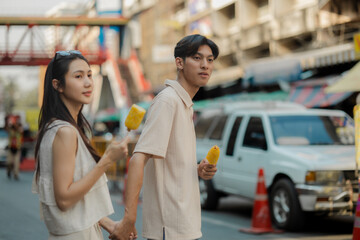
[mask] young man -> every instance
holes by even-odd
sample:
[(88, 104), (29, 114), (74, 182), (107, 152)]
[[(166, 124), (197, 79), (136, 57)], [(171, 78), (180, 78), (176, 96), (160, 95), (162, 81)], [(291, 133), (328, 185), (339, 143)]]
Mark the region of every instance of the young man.
[(143, 208), (143, 237), (148, 239), (187, 240), (199, 239), (202, 235), (201, 230), (201, 210), (198, 177), (208, 180), (212, 178), (217, 170), (216, 166), (209, 164), (204, 158), (199, 165), (196, 158), (196, 140), (193, 122), (192, 99), (200, 88), (206, 85), (211, 75), (214, 65), (214, 61), (219, 53), (217, 45), (212, 41), (201, 35), (191, 35), (184, 38), (177, 43), (174, 53), (177, 70), (177, 77), (175, 81), (169, 80), (165, 82), (166, 88), (157, 95), (149, 109), (146, 122), (129, 164), (128, 178), (125, 196), (125, 214), (123, 220), (117, 224), (115, 231), (109, 237), (113, 239), (129, 239), (130, 233), (136, 233), (135, 225), (138, 199), (144, 177)]

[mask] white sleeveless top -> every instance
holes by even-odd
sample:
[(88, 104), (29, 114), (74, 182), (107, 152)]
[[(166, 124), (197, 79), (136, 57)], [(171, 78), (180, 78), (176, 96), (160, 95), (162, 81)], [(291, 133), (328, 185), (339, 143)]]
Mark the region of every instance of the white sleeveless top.
[(99, 179), (84, 197), (71, 208), (65, 211), (61, 211), (57, 206), (54, 195), (52, 165), (52, 145), (58, 129), (62, 127), (71, 127), (75, 129), (77, 133), (78, 145), (78, 149), (76, 155), (74, 177), (74, 182), (79, 180), (95, 167), (96, 163), (87, 148), (76, 128), (69, 123), (61, 120), (55, 120), (48, 128), (42, 139), (39, 151), (40, 161), (40, 176), (36, 184), (36, 172), (35, 170), (32, 188), (33, 193), (39, 193), (40, 209), (40, 214), (46, 225), (49, 232), (55, 235), (64, 235), (84, 230), (92, 226), (102, 218), (111, 214), (114, 212), (107, 184), (107, 178), (105, 174), (99, 178)]

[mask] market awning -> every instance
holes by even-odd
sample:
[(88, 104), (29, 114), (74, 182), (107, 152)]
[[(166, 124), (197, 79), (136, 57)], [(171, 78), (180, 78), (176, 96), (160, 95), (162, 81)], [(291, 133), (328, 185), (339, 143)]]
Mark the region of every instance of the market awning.
[(198, 110), (204, 108), (216, 106), (216, 104), (224, 104), (231, 102), (252, 101), (284, 101), (287, 99), (288, 93), (286, 92), (280, 91), (277, 91), (273, 92), (269, 92), (271, 93), (266, 92), (242, 93), (232, 94), (217, 98), (197, 101), (194, 102), (194, 107), (193, 105), (194, 110)]
[(360, 91), (360, 62), (359, 62), (347, 72), (344, 75), (341, 79), (334, 84), (326, 88), (325, 91), (327, 93), (348, 92), (351, 91), (353, 92)]
[(297, 83), (292, 86), (291, 89), (288, 100), (294, 102), (302, 104), (308, 108), (317, 107), (325, 107), (332, 106), (344, 100), (350, 96), (353, 92), (330, 93), (326, 93), (325, 90), (331, 82), (338, 80), (341, 77), (339, 76), (326, 77), (326, 78), (307, 81)]
[(266, 59), (260, 60), (248, 66), (245, 70), (245, 76), (243, 82), (244, 87), (252, 86), (265, 85), (275, 84), (281, 81), (290, 82), (295, 81), (300, 79), (300, 75), (302, 71), (300, 62), (298, 59), (288, 58), (283, 58), (279, 59)]
[(293, 56), (301, 61), (302, 69), (314, 69), (323, 67), (327, 67), (339, 64), (347, 63), (355, 61), (355, 57), (354, 44), (352, 43), (344, 43), (346, 44), (341, 44), (329, 47), (322, 48), (318, 49), (314, 49), (304, 52), (294, 53)]

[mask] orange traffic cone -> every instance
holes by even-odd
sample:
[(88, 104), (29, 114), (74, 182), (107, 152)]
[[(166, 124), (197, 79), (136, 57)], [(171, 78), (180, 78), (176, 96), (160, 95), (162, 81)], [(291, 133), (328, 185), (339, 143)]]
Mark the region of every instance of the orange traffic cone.
[[(354, 220), (353, 235), (353, 240), (360, 240), (360, 198), (358, 198), (356, 209), (356, 212)], [(360, 177), (359, 179), (359, 188), (360, 186)]]
[(266, 188), (265, 183), (264, 172), (262, 168), (259, 169), (257, 186), (252, 216), (252, 224), (251, 228), (246, 228), (248, 229), (243, 228), (239, 229), (239, 231), (247, 233), (259, 234), (263, 233), (282, 232), (274, 229), (272, 227), (270, 214), (268, 201), (268, 197)]

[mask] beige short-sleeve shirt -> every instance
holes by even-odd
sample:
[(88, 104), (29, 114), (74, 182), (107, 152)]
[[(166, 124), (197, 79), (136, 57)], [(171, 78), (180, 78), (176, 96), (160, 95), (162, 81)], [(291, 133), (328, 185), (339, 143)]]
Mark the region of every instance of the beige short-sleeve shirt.
[(201, 229), (201, 213), (200, 200), (196, 154), (196, 143), (193, 119), (192, 99), (182, 86), (176, 81), (170, 80), (166, 80), (166, 88), (157, 95), (150, 106), (144, 128), (134, 151), (153, 155), (146, 165), (144, 174), (143, 197), (143, 237), (151, 239), (162, 239), (164, 228), (166, 239), (173, 240), (184, 240), (197, 239), (202, 236)]

